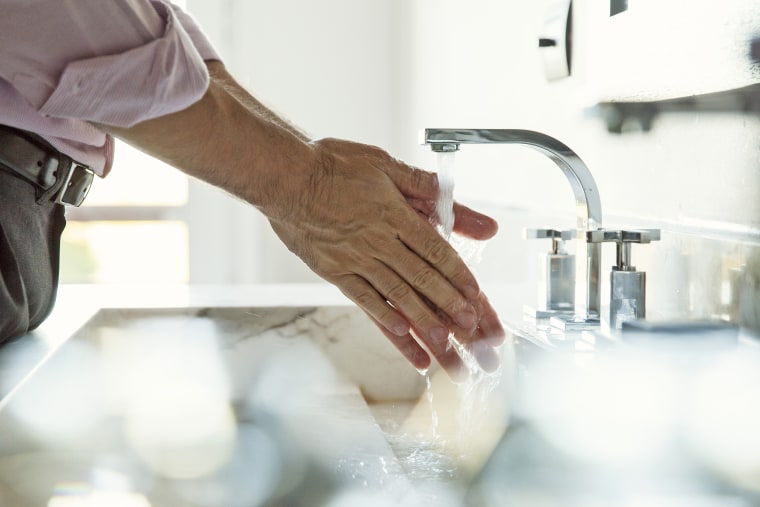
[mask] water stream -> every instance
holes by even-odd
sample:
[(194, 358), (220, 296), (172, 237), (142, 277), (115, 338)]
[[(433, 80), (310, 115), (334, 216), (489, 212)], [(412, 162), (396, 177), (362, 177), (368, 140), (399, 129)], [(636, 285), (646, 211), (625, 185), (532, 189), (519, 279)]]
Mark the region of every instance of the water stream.
[(436, 205), (436, 210), (439, 222), (438, 227), (439, 231), (444, 238), (450, 241), (454, 223), (453, 199), (454, 181), (454, 158), (455, 152), (441, 152), (437, 154), (437, 171), (439, 187), (439, 196)]
[[(455, 152), (443, 152), (437, 154), (437, 170), (440, 192), (436, 207), (438, 218), (438, 229), (441, 235), (449, 241), (466, 263), (471, 266), (478, 263), (485, 243), (481, 241), (477, 241), (452, 233), (454, 222), (453, 197), (455, 173)], [(456, 397), (461, 403), (454, 412), (458, 413), (457, 422), (459, 428), (457, 438), (470, 433), (479, 422), (471, 419), (472, 414), (478, 414), (476, 408), (479, 403), (483, 403), (500, 384), (501, 372), (486, 374), (481, 370), (474, 356), (459, 343), (452, 334), (450, 338), (450, 346), (455, 348), (470, 373), (468, 380), (464, 383), (453, 388), (459, 393)], [(425, 398), (430, 414), (430, 428), (428, 434), (434, 447), (437, 443), (446, 448), (446, 437), (451, 438), (452, 435), (445, 436), (439, 429), (439, 416), (434, 397), (434, 386), (429, 371), (426, 375), (426, 394)]]

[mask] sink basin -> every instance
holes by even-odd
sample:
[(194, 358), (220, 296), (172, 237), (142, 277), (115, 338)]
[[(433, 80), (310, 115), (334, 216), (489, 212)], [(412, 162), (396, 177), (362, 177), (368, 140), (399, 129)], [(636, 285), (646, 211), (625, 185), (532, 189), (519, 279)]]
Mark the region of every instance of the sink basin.
[(457, 505), (463, 486), (485, 461), (506, 426), (506, 399), (497, 378), (477, 386), (454, 386), (443, 373), (434, 369), (425, 376), (414, 370), (359, 309), (350, 306), (212, 307), (174, 308), (106, 308), (98, 312), (54, 353), (5, 401), (0, 420), (0, 504), (57, 506), (72, 498), (127, 506), (264, 505), (415, 505), (432, 500), (438, 505)]
[(100, 311), (78, 335), (90, 341), (103, 341), (115, 336), (169, 334), (177, 338), (178, 329), (190, 335), (198, 333), (216, 342), (223, 352), (233, 386), (246, 386), (251, 384), (251, 373), (257, 369), (250, 366), (263, 360), (257, 348), (262, 341), (298, 341), (304, 339), (323, 352), (339, 373), (358, 388), (365, 398), (376, 401), (410, 400), (418, 398), (425, 386), (424, 377), (414, 370), (388, 341), (357, 308), (345, 306), (311, 307), (261, 307), (219, 307), (167, 309), (108, 309)]

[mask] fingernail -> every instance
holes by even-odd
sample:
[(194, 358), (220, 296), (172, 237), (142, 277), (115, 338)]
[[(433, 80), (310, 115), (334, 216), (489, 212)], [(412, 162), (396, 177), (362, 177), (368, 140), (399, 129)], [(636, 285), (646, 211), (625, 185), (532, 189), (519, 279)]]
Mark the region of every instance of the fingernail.
[(420, 371), (425, 371), (429, 368), (431, 364), (431, 360), (429, 355), (422, 349), (418, 349), (414, 354), (413, 359), (413, 365)]
[(462, 292), (465, 297), (469, 299), (473, 299), (477, 298), (480, 293), (480, 292), (477, 286), (473, 285), (467, 285), (463, 287)]
[(391, 330), (395, 335), (400, 336), (405, 336), (409, 331), (409, 326), (403, 323), (398, 323), (393, 325)]
[(468, 329), (473, 328), (477, 323), (477, 316), (474, 312), (468, 311), (461, 311), (456, 316), (456, 322), (462, 327)]
[(497, 350), (482, 342), (476, 342), (473, 346), (473, 354), (478, 362), (482, 370), (487, 373), (492, 373), (498, 370), (501, 364), (500, 356)]

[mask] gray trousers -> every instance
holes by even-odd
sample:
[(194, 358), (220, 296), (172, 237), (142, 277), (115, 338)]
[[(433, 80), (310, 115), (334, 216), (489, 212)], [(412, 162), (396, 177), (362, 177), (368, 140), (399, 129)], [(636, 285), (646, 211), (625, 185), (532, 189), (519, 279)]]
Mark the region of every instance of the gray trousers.
[(24, 334), (40, 325), (52, 310), (56, 296), (59, 272), (60, 237), (66, 224), (64, 206), (55, 203), (48, 197), (41, 197), (38, 190), (30, 183), (0, 167), (0, 344)]

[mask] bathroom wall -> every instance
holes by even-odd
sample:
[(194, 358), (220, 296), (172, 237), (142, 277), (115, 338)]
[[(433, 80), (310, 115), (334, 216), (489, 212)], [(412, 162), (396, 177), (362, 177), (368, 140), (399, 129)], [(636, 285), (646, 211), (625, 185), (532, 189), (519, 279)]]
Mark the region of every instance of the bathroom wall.
[[(629, 10), (610, 18), (608, 0), (574, 0), (573, 72), (569, 78), (547, 82), (537, 42), (553, 0), (328, 0), (316, 3), (306, 1), (188, 0), (188, 8), (198, 16), (241, 80), (274, 108), (316, 136), (339, 136), (375, 144), (420, 167), (436, 169), (435, 155), (418, 143), (418, 132), (425, 127), (520, 128), (540, 130), (565, 142), (587, 162), (599, 185), (606, 226), (662, 228), (661, 242), (633, 248), (634, 264), (648, 273), (648, 309), (651, 318), (725, 318), (758, 327), (760, 276), (760, 115), (756, 113), (687, 111), (657, 116), (648, 132), (627, 123), (622, 134), (609, 133), (597, 104), (602, 101), (663, 99), (724, 90), (760, 82), (760, 69), (748, 59), (749, 40), (760, 35), (760, 19), (755, 0), (733, 0), (719, 3), (708, 0), (628, 0)], [(549, 245), (521, 239), (525, 226), (573, 227), (575, 202), (565, 180), (554, 164), (538, 153), (522, 147), (468, 146), (456, 154), (456, 198), (495, 215), (501, 222), (500, 234), (487, 244), (475, 269), (484, 284), (503, 283), (527, 286), (526, 302), (530, 302), (537, 278), (537, 254)], [(231, 282), (295, 282), (319, 280), (281, 246), (264, 221), (249, 210), (236, 210), (230, 219), (251, 227), (251, 244), (237, 263), (253, 272), (235, 268)], [(603, 279), (613, 262), (614, 246), (604, 245)]]
[[(316, 2), (305, 0), (187, 0), (187, 8), (199, 21), (235, 77), (263, 102), (314, 138), (325, 137), (342, 137), (390, 148), (393, 126), (393, 102), (391, 81), (393, 61), (392, 24), (394, 3), (383, 0), (323, 0)], [(191, 235), (191, 283), (261, 283), (322, 282), (303, 263), (283, 246), (259, 212), (197, 182), (192, 183), (190, 200), (197, 210), (196, 222), (209, 222), (199, 234)], [(215, 270), (209, 270), (209, 259), (224, 259)]]
[[(662, 242), (633, 247), (634, 264), (648, 273), (648, 306), (650, 318), (724, 318), (759, 329), (760, 295), (760, 123), (759, 113), (684, 111), (659, 115), (648, 132), (627, 124), (622, 134), (609, 133), (597, 103), (604, 101), (644, 101), (715, 92), (760, 83), (760, 67), (749, 59), (750, 39), (760, 36), (760, 16), (754, 0), (722, 2), (672, 0), (664, 6), (653, 0), (629, 1), (629, 11), (609, 18), (609, 2), (601, 0), (575, 0), (573, 69), (570, 78), (547, 82), (537, 42), (550, 2), (474, 0), (466, 3), (442, 0), (420, 0), (403, 4), (408, 49), (400, 54), (406, 72), (398, 86), (407, 90), (395, 142), (402, 157), (421, 165), (435, 168), (435, 155), (415, 145), (418, 130), (425, 127), (525, 128), (543, 131), (565, 142), (584, 159), (598, 182), (607, 227), (654, 227), (662, 229)], [(478, 271), (482, 279), (535, 283), (534, 256), (549, 245), (521, 240), (520, 230), (526, 226), (571, 227), (574, 214), (572, 195), (559, 170), (540, 155), (521, 147), (467, 146), (457, 153), (457, 198), (497, 213), (503, 223), (499, 236), (486, 247)], [(613, 264), (614, 246), (604, 245), (603, 274)]]

